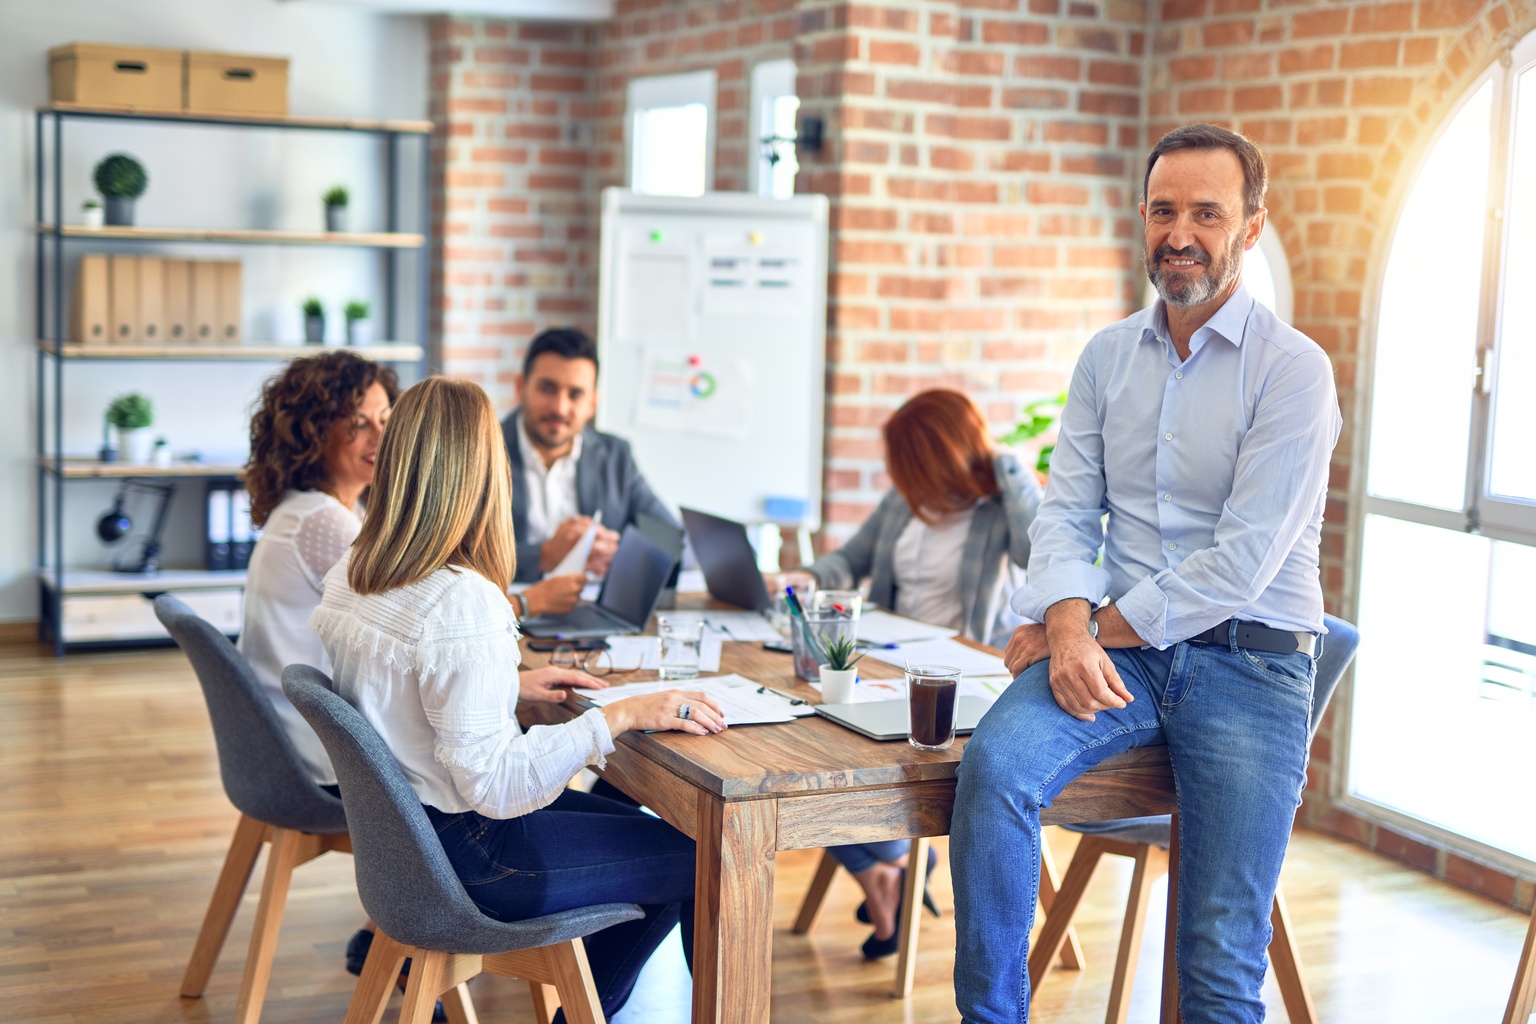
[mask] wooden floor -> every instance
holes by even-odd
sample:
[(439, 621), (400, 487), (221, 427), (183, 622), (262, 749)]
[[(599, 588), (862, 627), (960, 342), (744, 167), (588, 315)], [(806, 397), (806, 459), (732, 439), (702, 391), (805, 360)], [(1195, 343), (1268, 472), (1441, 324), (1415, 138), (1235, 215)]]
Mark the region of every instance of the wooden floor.
[[(255, 898), (249, 894), (205, 999), (180, 1000), (176, 988), (236, 817), (223, 797), (201, 694), (184, 660), (174, 651), (79, 655), (58, 662), (28, 644), (0, 648), (0, 1019), (11, 1024), (128, 1024), (230, 1020)], [(1283, 878), (1321, 1021), (1393, 1024), (1496, 1024), (1501, 1017), (1527, 922), (1521, 916), (1347, 844), (1299, 831)], [(818, 929), (806, 938), (787, 930), (817, 855), (799, 850), (778, 860), (773, 1017), (783, 1022), (953, 1022), (953, 919), (948, 873), (941, 868), (933, 885), (944, 919), (924, 918), (917, 990), (905, 1004), (888, 997), (893, 963), (865, 964), (856, 950), (868, 931), (853, 920), (857, 887), (844, 876), (835, 885)], [(354, 979), (342, 972), (342, 947), (363, 916), (353, 886), (350, 857), (329, 855), (297, 871), (264, 1016), (265, 1023), (341, 1021)], [(1128, 869), (1101, 867), (1078, 919), (1089, 967), (1081, 972), (1053, 971), (1037, 995), (1035, 1020), (1068, 1024), (1102, 1021)], [(472, 986), (484, 1024), (532, 1020), (526, 991), (519, 983), (484, 977)], [(1154, 1022), (1162, 929), (1149, 927), (1131, 1021)], [(1061, 865), (1067, 862), (1073, 837), (1051, 828)], [(1271, 984), (1271, 1020), (1286, 1020)], [(1161, 918), (1160, 893), (1150, 913)]]

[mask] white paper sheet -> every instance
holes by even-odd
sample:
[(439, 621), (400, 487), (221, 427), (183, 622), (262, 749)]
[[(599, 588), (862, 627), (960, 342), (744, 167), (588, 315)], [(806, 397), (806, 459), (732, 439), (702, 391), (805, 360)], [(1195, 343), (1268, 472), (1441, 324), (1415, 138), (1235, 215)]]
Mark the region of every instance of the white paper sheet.
[(951, 639), (935, 639), (897, 645), (892, 649), (876, 648), (869, 650), (868, 656), (903, 668), (909, 664), (941, 665), (958, 668), (964, 676), (1003, 676), (1008, 672), (1001, 658), (975, 649)]
[(857, 639), (872, 644), (896, 644), (927, 640), (952, 638), (958, 634), (957, 630), (933, 625), (878, 609), (865, 609), (860, 618), (857, 629)]
[(1012, 677), (1005, 676), (971, 676), (963, 677), (958, 687), (958, 695), (962, 697), (971, 696), (993, 701), (1013, 682)]
[(601, 525), (601, 511), (599, 510), (592, 518), (587, 529), (573, 547), (556, 566), (544, 575), (545, 579), (561, 575), (584, 574), (589, 556), (595, 541), (596, 532)]
[[(606, 637), (609, 655), (615, 672), (650, 670), (660, 670), (660, 638), (655, 636), (615, 636)], [(700, 671), (715, 672), (719, 671), (722, 648), (722, 640), (706, 637), (702, 642), (700, 656)]]
[(758, 642), (783, 640), (782, 636), (762, 614), (750, 611), (669, 611), (662, 613), (672, 619), (703, 621), (705, 628), (704, 637), (708, 639), (743, 642)]
[(598, 706), (605, 706), (631, 696), (677, 689), (704, 693), (714, 698), (721, 705), (728, 725), (768, 724), (789, 722), (815, 713), (809, 704), (791, 703), (790, 699), (739, 675), (729, 674), (720, 676), (684, 681), (662, 681), (627, 684), (597, 691), (575, 690), (575, 694)]

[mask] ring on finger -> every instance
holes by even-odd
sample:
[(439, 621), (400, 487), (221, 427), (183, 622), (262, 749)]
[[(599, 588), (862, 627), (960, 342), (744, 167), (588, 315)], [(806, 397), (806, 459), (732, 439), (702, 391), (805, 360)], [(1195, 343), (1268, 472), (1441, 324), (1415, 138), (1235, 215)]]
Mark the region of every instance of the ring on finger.
[(685, 703), (680, 706), (678, 712), (678, 718), (685, 721), (690, 720), (692, 713), (691, 705)]

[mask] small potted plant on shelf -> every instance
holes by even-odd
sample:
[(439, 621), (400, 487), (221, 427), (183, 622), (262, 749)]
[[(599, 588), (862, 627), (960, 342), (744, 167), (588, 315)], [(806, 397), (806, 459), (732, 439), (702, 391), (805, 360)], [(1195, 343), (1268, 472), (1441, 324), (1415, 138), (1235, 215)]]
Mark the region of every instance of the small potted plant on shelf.
[(134, 202), (147, 190), (148, 176), (142, 165), (130, 155), (119, 153), (108, 156), (96, 165), (93, 176), (94, 183), (105, 200), (105, 224), (109, 226), (132, 226), (134, 221)]
[(305, 299), (301, 306), (304, 318), (305, 342), (311, 345), (322, 345), (324, 341), (324, 313), (321, 301), (316, 297), (311, 296)]
[(101, 203), (95, 199), (87, 199), (82, 204), (82, 225), (89, 229), (100, 229), (104, 224), (104, 213)]
[(347, 230), (347, 212), (349, 201), (349, 192), (345, 186), (337, 185), (327, 190), (322, 197), (325, 209), (326, 230), (332, 232), (343, 232)]
[(371, 325), (368, 319), (370, 311), (369, 303), (359, 300), (351, 300), (344, 307), (347, 346), (367, 346), (372, 340)]
[(147, 465), (152, 459), (152, 439), (147, 428), (153, 423), (153, 409), (151, 400), (136, 391), (116, 397), (109, 405), (106, 412), (106, 420), (117, 430), (118, 450), (124, 462)]
[(823, 703), (848, 703), (853, 701), (855, 684), (858, 680), (856, 665), (865, 655), (857, 650), (857, 642), (853, 634), (829, 639), (821, 652), (819, 673)]

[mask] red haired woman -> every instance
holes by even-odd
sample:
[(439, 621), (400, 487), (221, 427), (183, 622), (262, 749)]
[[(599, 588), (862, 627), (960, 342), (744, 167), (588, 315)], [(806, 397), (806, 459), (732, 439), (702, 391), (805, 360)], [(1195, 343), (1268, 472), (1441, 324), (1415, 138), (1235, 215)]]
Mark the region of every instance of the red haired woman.
[[(887, 469), (894, 486), (847, 544), (815, 561), (809, 568), (821, 588), (853, 589), (868, 579), (870, 602), (905, 616), (958, 630), (966, 637), (1002, 647), (1021, 620), (1009, 609), (1008, 598), (1020, 585), (1029, 554), (1028, 530), (1044, 493), (1022, 460), (994, 446), (983, 415), (970, 398), (956, 391), (939, 389), (919, 393), (899, 408), (883, 427)], [(900, 908), (901, 878), (909, 847), (905, 840), (832, 847), (831, 851), (863, 887), (867, 899), (859, 914), (876, 928), (862, 950), (868, 959), (896, 953), (896, 923)]]

